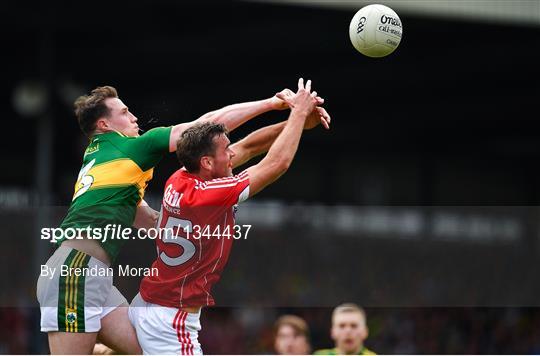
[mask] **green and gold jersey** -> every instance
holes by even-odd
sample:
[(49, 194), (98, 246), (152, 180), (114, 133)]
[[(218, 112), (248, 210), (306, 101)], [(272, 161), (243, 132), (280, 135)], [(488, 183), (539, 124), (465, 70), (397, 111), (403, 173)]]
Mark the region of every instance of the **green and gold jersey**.
[[(340, 355), (339, 350), (338, 352), (337, 348), (332, 348), (334, 349), (324, 349), (318, 350), (314, 352), (314, 355)], [(364, 346), (362, 346), (358, 353), (354, 354), (357, 355), (375, 355), (377, 354), (368, 349)]]
[[(153, 129), (138, 137), (128, 137), (116, 131), (100, 134), (93, 137), (84, 154), (83, 163), (76, 182), (72, 201), (69, 210), (60, 227), (64, 229), (71, 228), (79, 228), (104, 229), (108, 224), (115, 225), (118, 229), (132, 226), (135, 216), (137, 207), (143, 198), (148, 182), (152, 179), (154, 167), (169, 150), (171, 127), (161, 127)], [(112, 260), (116, 258), (125, 239), (101, 239), (102, 246)], [(60, 245), (65, 237), (57, 241)]]

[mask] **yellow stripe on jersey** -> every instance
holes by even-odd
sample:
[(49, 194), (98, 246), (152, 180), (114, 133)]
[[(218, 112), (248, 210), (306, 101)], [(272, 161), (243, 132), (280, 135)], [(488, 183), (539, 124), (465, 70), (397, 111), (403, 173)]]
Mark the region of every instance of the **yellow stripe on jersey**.
[[(153, 173), (153, 168), (144, 171), (132, 160), (128, 158), (122, 158), (95, 165), (76, 182), (74, 196), (76, 196), (78, 191), (83, 188), (90, 189), (88, 190), (104, 188), (133, 185), (137, 186), (139, 190), (139, 195), (142, 199), (144, 195), (144, 191), (148, 183), (152, 179)], [(88, 182), (83, 182), (84, 177), (92, 177), (89, 181), (90, 187), (87, 187)]]

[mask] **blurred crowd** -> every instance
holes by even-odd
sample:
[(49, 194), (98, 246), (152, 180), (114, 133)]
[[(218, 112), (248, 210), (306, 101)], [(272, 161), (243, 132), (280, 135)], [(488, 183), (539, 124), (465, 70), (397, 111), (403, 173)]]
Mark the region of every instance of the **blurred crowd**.
[[(454, 307), (446, 308), (366, 308), (367, 322), (369, 334), (363, 343), (366, 348), (378, 354), (538, 354), (540, 350), (540, 308), (486, 308)], [(332, 349), (337, 345), (331, 335), (332, 321), (332, 308), (297, 308), (252, 310), (240, 309), (217, 308), (207, 310), (203, 318), (204, 328), (201, 337), (205, 352), (221, 354), (260, 354), (277, 353), (275, 342), (276, 332), (276, 322), (282, 315), (296, 315), (304, 320), (309, 329), (310, 352), (322, 349)]]
[[(451, 308), (366, 308), (366, 327), (369, 331), (361, 341), (365, 349), (381, 354), (540, 354), (540, 308), (485, 308), (455, 307)], [(218, 307), (205, 309), (202, 315), (203, 330), (200, 337), (205, 354), (278, 354), (283, 351), (288, 354), (309, 350), (310, 354), (322, 349), (318, 354), (330, 354), (331, 349), (336, 348), (336, 341), (332, 337), (332, 308), (228, 308)], [(0, 311), (0, 354), (17, 354), (48, 353), (46, 342), (38, 332), (39, 320), (39, 310), (35, 308), (12, 308), (2, 307)], [(281, 337), (281, 349), (278, 343)]]

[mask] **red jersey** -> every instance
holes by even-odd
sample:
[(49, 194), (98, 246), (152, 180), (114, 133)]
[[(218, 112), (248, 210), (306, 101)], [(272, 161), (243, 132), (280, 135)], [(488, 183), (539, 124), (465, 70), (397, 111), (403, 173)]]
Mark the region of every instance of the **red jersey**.
[(171, 176), (166, 183), (158, 225), (162, 234), (156, 241), (158, 257), (151, 266), (159, 271), (153, 276), (144, 277), (140, 286), (140, 293), (143, 299), (148, 302), (169, 307), (210, 306), (215, 304), (211, 291), (212, 286), (218, 281), (228, 259), (232, 245), (237, 204), (247, 199), (249, 195), (249, 178), (246, 170), (235, 176), (204, 181), (184, 169), (180, 169)]

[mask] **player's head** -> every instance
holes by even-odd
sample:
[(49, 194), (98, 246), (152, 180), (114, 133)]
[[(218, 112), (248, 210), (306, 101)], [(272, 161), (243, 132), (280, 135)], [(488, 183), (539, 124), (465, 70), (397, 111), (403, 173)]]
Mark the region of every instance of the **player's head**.
[(293, 315), (283, 315), (275, 322), (275, 333), (274, 348), (278, 354), (289, 355), (305, 355), (310, 353), (309, 330), (307, 323), (300, 317)]
[(91, 91), (90, 95), (80, 96), (74, 103), (76, 116), (80, 127), (83, 133), (91, 138), (94, 134), (112, 131), (117, 131), (127, 136), (133, 137), (139, 135), (139, 128), (137, 122), (137, 118), (129, 111), (127, 107), (118, 97), (116, 89), (110, 86), (98, 87)]
[(359, 351), (368, 335), (368, 329), (366, 323), (366, 315), (364, 310), (355, 304), (351, 303), (346, 303), (340, 305), (334, 309), (332, 316), (331, 336), (335, 343), (335, 345), (343, 354), (353, 354)]
[(188, 172), (199, 175), (208, 179), (212, 179), (230, 176), (232, 175), (232, 159), (235, 154), (229, 147), (230, 143), (228, 132), (224, 124), (207, 123), (195, 124), (183, 132), (177, 143), (177, 156), (180, 164), (184, 166)]

